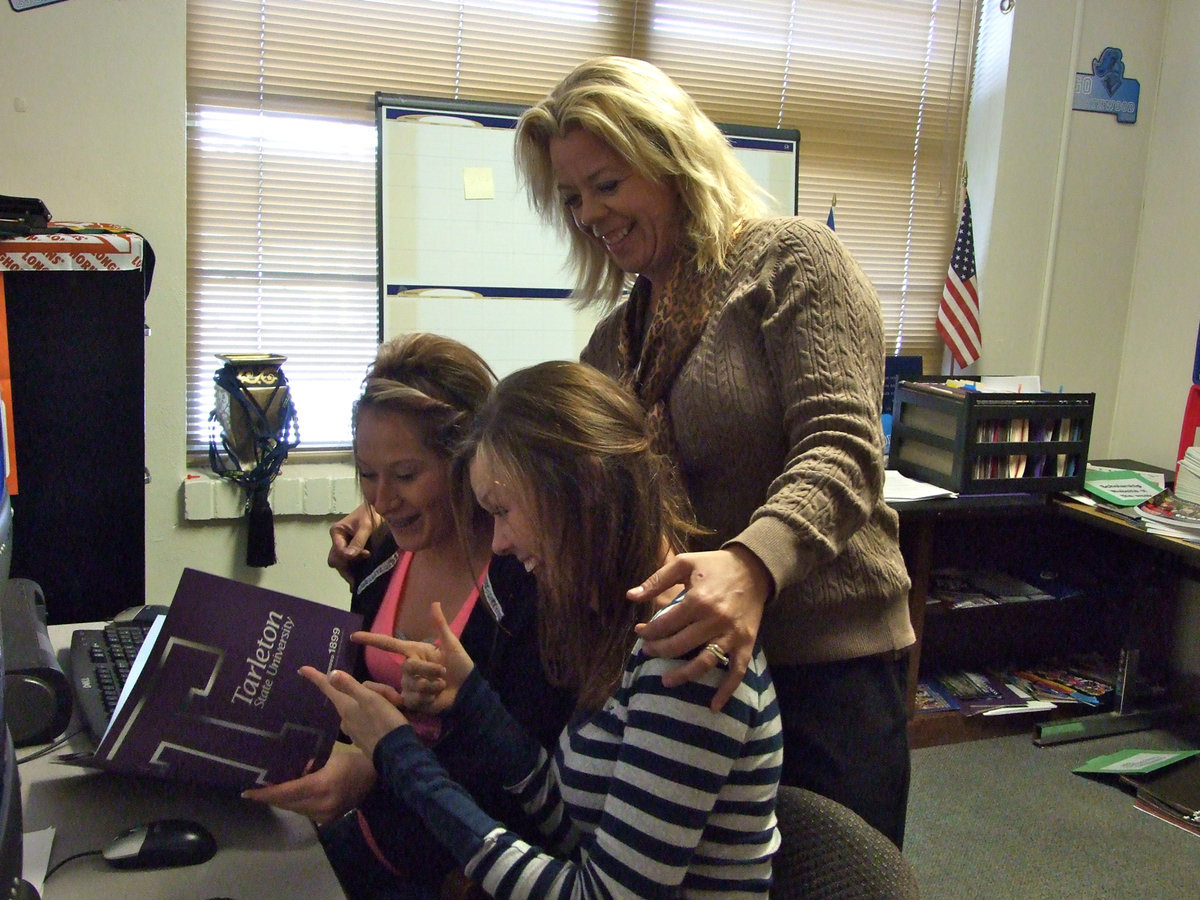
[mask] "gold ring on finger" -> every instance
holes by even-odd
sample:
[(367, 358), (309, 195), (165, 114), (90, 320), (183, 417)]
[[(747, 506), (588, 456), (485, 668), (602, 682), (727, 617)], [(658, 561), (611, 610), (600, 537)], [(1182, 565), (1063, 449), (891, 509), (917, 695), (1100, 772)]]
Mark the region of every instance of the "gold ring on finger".
[(720, 646), (711, 642), (706, 645), (705, 649), (714, 655), (718, 661), (718, 666), (723, 668), (728, 667), (729, 659), (726, 653), (722, 650)]

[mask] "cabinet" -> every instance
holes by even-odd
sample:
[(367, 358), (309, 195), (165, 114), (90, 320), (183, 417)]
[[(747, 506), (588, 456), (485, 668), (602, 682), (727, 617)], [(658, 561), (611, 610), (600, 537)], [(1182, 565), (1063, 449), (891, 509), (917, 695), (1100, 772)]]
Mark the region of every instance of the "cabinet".
[[(1166, 682), (1172, 638), (1171, 612), (1175, 581), (1184, 569), (1200, 571), (1200, 546), (1155, 536), (1086, 507), (1036, 495), (970, 496), (901, 506), (901, 543), (912, 582), (910, 606), (918, 643), (910, 659), (909, 694), (912, 698), (919, 676), (942, 669), (971, 668), (1038, 662), (1074, 652), (1097, 652), (1115, 665), (1126, 648), (1138, 648), (1144, 676), (1152, 682)], [(1083, 589), (1072, 598), (953, 610), (928, 602), (930, 572), (945, 566), (998, 569), (1015, 573), (1055, 573)], [(915, 747), (1031, 730), (1039, 718), (1078, 716), (1082, 710), (1065, 707), (1053, 712), (967, 719), (957, 713), (916, 715), (910, 721), (910, 736)]]
[(128, 606), (145, 602), (145, 492), (144, 415), (145, 301), (150, 282), (149, 248), (138, 235), (105, 231), (75, 232), (0, 240), (0, 292), (7, 325), (14, 442), (19, 490), (13, 497), (14, 521), (13, 576), (31, 578), (43, 588), (51, 623), (103, 620)]

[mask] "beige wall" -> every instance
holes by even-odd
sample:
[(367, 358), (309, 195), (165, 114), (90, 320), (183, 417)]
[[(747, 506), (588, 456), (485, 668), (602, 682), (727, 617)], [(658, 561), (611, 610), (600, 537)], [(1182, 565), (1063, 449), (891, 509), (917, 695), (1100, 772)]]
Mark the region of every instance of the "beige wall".
[[(156, 270), (146, 310), (148, 322), (146, 396), (147, 417), (146, 458), (152, 477), (146, 500), (147, 595), (151, 599), (170, 600), (183, 566), (191, 566), (314, 599), (337, 603), (348, 602), (344, 583), (324, 565), (329, 518), (281, 517), (276, 519), (277, 565), (261, 570), (244, 566), (244, 535), (239, 521), (187, 522), (183, 520), (181, 485), (185, 476), (186, 218), (185, 119), (186, 3), (182, 0), (71, 0), (16, 14), (6, 2), (0, 10), (0, 194), (40, 197), (58, 219), (111, 222), (133, 228), (147, 237), (156, 254)], [(131, 523), (128, 536), (97, 535), (98, 541), (143, 540), (139, 523)]]
[(1150, 88), (1157, 104), (1144, 181), (1137, 255), (1133, 275), (1131, 303), (1124, 329), (1114, 426), (1114, 447), (1124, 455), (1173, 465), (1195, 351), (1200, 311), (1200, 254), (1196, 245), (1200, 230), (1200, 17), (1200, 0), (1176, 0), (1168, 5), (1164, 32), (1162, 62), (1158, 86)]
[[(1200, 45), (1200, 0), (1018, 0), (1012, 20), (1013, 42), (1006, 75), (973, 117), (968, 152), (979, 249), (986, 373), (1040, 373), (1046, 383), (1098, 393), (1094, 455), (1135, 456), (1160, 465), (1172, 465), (1196, 338), (1200, 257), (1191, 247), (1200, 231), (1196, 148), (1200, 134), (1196, 47)], [(169, 597), (183, 566), (190, 565), (319, 600), (342, 603), (343, 584), (324, 566), (329, 518), (280, 517), (276, 521), (279, 564), (263, 570), (244, 568), (240, 522), (194, 523), (183, 520), (186, 245), (185, 100), (185, 0), (72, 0), (19, 14), (0, 6), (0, 193), (41, 197), (58, 219), (114, 221), (146, 235), (158, 258), (148, 309), (146, 458), (154, 480), (147, 488), (147, 584), (151, 599)], [(1071, 79), (1110, 43), (1124, 50), (1127, 75), (1142, 81), (1139, 123), (1119, 126), (1111, 116), (1068, 112)], [(126, 540), (142, 539), (132, 522)]]
[[(984, 347), (980, 370), (986, 374), (1038, 373), (1046, 386), (1098, 394), (1091, 456), (1133, 458), (1173, 468), (1195, 349), (1200, 310), (1195, 288), (1200, 259), (1186, 250), (1200, 230), (1197, 136), (1200, 132), (1200, 105), (1194, 87), (1200, 69), (1195, 52), (1200, 40), (1200, 0), (1045, 0), (1019, 3), (1002, 24), (1013, 34), (1006, 70), (973, 109), (968, 128), (967, 155), (976, 220)], [(1091, 62), (1107, 45), (1122, 49), (1128, 77), (1141, 81), (1137, 124), (1118, 124), (1114, 116), (1070, 110), (1075, 72), (1090, 72)]]

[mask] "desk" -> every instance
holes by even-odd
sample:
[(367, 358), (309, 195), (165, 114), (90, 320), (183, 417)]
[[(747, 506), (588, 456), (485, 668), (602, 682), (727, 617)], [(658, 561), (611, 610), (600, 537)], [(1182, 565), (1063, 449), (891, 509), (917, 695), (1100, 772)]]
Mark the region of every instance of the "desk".
[[(228, 897), (246, 900), (283, 895), (344, 900), (344, 895), (318, 841), (311, 823), (305, 818), (201, 787), (101, 773), (56, 763), (53, 755), (25, 763), (20, 768), (25, 832), (56, 827), (51, 864), (79, 852), (101, 848), (115, 834), (131, 825), (157, 818), (182, 817), (198, 820), (212, 832), (220, 849), (210, 861), (196, 866), (144, 871), (113, 870), (98, 855), (70, 861), (48, 878), (42, 900), (89, 900)], [(81, 625), (52, 625), (48, 631), (56, 647), (69, 646), (70, 632)], [(80, 735), (71, 749), (85, 749), (86, 739)], [(18, 753), (28, 757), (32, 747)]]
[[(1098, 651), (1115, 665), (1124, 651), (1137, 648), (1145, 664), (1165, 676), (1171, 643), (1169, 612), (1176, 582), (1183, 571), (1200, 572), (1200, 545), (1150, 534), (1120, 518), (1087, 506), (1044, 495), (979, 495), (898, 504), (901, 545), (912, 582), (909, 600), (917, 644), (910, 658), (909, 689), (912, 698), (920, 672), (939, 666), (950, 668), (1001, 665), (1020, 655), (1045, 658), (1060, 652)], [(1086, 593), (1076, 600), (949, 611), (927, 604), (930, 573), (941, 566), (994, 567), (1015, 573), (1054, 570), (1080, 581)], [(1028, 730), (1051, 714), (1001, 717), (1004, 721), (947, 714), (913, 716), (909, 732), (914, 748)]]

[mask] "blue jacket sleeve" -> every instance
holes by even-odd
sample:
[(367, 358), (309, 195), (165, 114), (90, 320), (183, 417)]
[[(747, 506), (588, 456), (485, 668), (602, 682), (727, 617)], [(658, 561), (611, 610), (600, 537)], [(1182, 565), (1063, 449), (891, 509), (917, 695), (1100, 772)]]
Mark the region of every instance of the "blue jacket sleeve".
[[(481, 848), (484, 837), (503, 826), (484, 812), (466, 790), (451, 778), (432, 752), (419, 741), (411, 727), (403, 726), (392, 731), (377, 744), (373, 757), (375, 768), (390, 792), (404, 801), (442, 842), (460, 864), (465, 864)], [(475, 669), (460, 689), (455, 708), (460, 724), (479, 736), (479, 743), (487, 750), (481, 755), (491, 760), (491, 769), (503, 785), (517, 784), (545, 760), (545, 750), (510, 717), (484, 678)]]
[(467, 791), (451, 779), (433, 754), (419, 740), (411, 727), (403, 726), (394, 730), (379, 741), (374, 752), (375, 767), (391, 792), (400, 798), (441, 841), (461, 866), (482, 846), (484, 838), (498, 827), (498, 823), (481, 810)]

